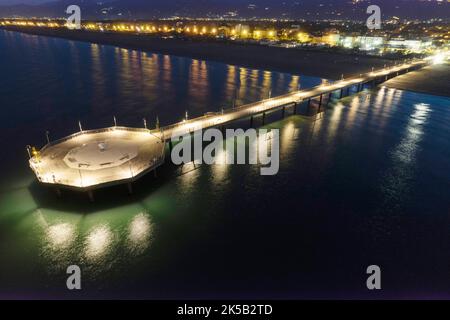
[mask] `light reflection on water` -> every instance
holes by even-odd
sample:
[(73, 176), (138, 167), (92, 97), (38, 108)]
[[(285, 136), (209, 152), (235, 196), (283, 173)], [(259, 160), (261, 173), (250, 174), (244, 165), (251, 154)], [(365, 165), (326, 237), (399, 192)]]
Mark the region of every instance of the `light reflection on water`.
[(385, 178), (382, 184), (382, 189), (385, 195), (385, 210), (394, 211), (408, 199), (407, 195), (410, 190), (411, 186), (410, 182), (416, 174), (415, 165), (416, 167), (416, 157), (421, 140), (423, 137), (423, 126), (430, 115), (431, 110), (429, 105), (420, 103), (414, 105), (414, 110), (405, 129), (401, 140), (397, 146), (392, 150), (391, 157), (392, 166), (386, 173)]
[(92, 229), (86, 237), (84, 247), (85, 245), (85, 256), (88, 260), (93, 261), (100, 259), (106, 255), (110, 251), (115, 240), (112, 231), (108, 225), (99, 225)]
[(50, 246), (55, 249), (65, 249), (73, 243), (75, 239), (75, 230), (74, 226), (68, 223), (60, 223), (48, 227), (46, 237)]
[(395, 162), (399, 161), (400, 166), (410, 165), (414, 165), (416, 153), (423, 135), (423, 126), (426, 122), (428, 118), (431, 111), (430, 105), (422, 103), (414, 104), (414, 112), (411, 116), (410, 120), (404, 134), (403, 138), (393, 153), (393, 161)]
[(149, 215), (143, 213), (134, 216), (130, 223), (129, 228), (128, 240), (127, 244), (130, 250), (134, 253), (139, 254), (144, 252), (150, 245), (153, 235), (153, 229), (154, 227)]
[(300, 129), (296, 128), (295, 123), (291, 121), (289, 121), (286, 125), (281, 132), (280, 139), (280, 160), (282, 161), (289, 158), (291, 154), (291, 153), (295, 148), (295, 142), (299, 137), (300, 133)]
[(107, 270), (121, 262), (123, 259), (136, 258), (143, 254), (149, 248), (154, 237), (154, 225), (149, 214), (145, 212), (141, 212), (130, 217), (128, 212), (125, 218), (121, 218), (118, 226), (111, 215), (106, 213), (103, 217), (96, 217), (92, 227), (86, 227), (93, 223), (88, 220), (93, 220), (86, 216), (82, 217), (78, 214), (56, 213), (43, 209), (38, 209), (32, 216), (32, 220), (36, 221), (38, 226), (34, 228), (35, 235), (40, 239), (40, 255), (50, 274), (61, 274), (68, 265), (75, 264), (95, 270), (95, 275)]

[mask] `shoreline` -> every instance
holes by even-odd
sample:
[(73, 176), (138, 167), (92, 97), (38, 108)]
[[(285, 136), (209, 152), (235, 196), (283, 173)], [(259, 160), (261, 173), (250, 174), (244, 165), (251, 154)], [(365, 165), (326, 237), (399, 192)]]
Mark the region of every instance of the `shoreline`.
[(401, 75), (388, 81), (383, 84), (387, 87), (396, 89), (409, 91), (443, 97), (450, 97), (450, 63), (444, 63), (446, 64), (432, 65), (410, 73), (406, 75)]
[(385, 65), (392, 65), (396, 61), (378, 57), (300, 49), (290, 49), (252, 44), (244, 44), (208, 39), (182, 39), (174, 38), (164, 39), (152, 36), (115, 33), (102, 33), (93, 31), (60, 29), (47, 29), (36, 27), (2, 27), (3, 30), (40, 36), (44, 36), (105, 45), (110, 45), (122, 48), (183, 57), (219, 62), (243, 67), (282, 72), (299, 75), (318, 77), (333, 80), (340, 79), (342, 75), (349, 77), (353, 75), (363, 74), (371, 71), (373, 66), (376, 69), (381, 68)]

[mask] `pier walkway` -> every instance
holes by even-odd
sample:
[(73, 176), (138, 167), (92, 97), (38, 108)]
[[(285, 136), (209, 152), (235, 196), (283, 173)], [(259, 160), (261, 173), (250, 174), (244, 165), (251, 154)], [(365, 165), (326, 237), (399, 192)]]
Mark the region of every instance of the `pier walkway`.
[(318, 100), (319, 110), (324, 103), (329, 103), (332, 93), (337, 93), (341, 99), (352, 87), (356, 88), (356, 92), (363, 90), (366, 85), (375, 86), (392, 78), (426, 66), (428, 62), (424, 60), (416, 60), (396, 66), (379, 70), (366, 74), (307, 89), (297, 91), (245, 105), (218, 113), (208, 113), (207, 115), (178, 123), (161, 128), (166, 141), (174, 135), (183, 135), (195, 131), (213, 127), (219, 127), (239, 119), (251, 117), (266, 113), (291, 106), (295, 109), (297, 105), (305, 101)]

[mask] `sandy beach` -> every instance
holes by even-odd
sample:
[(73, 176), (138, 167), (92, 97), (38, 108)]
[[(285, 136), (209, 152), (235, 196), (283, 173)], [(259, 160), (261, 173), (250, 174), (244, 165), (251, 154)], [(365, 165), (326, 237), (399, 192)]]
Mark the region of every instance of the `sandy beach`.
[(116, 46), (123, 48), (140, 50), (164, 54), (188, 57), (198, 59), (216, 61), (246, 67), (326, 78), (331, 79), (340, 79), (343, 73), (345, 77), (368, 72), (373, 68), (381, 68), (385, 65), (394, 64), (394, 61), (375, 57), (316, 51), (301, 49), (290, 49), (257, 45), (258, 44), (243, 44), (213, 40), (189, 39), (189, 40), (173, 38), (163, 39), (154, 36), (84, 31), (73, 31), (65, 29), (48, 29), (32, 27), (8, 27), (4, 29), (38, 35), (56, 37), (79, 41)]
[(435, 95), (450, 97), (450, 65), (448, 62), (447, 64), (433, 65), (392, 79), (384, 83), (385, 86), (398, 89), (418, 92)]

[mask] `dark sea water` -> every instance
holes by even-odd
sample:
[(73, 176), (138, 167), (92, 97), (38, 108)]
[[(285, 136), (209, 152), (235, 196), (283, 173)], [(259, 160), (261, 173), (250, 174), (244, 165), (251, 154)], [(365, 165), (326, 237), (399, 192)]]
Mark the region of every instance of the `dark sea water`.
[[(313, 121), (301, 116), (275, 117), (265, 127), (280, 129), (281, 172), (274, 176), (260, 176), (259, 166), (201, 166), (195, 169), (165, 165), (158, 173), (158, 177), (148, 176), (136, 183), (131, 197), (123, 186), (98, 191), (93, 205), (83, 193), (64, 192), (60, 199), (52, 191), (37, 184), (27, 162), (26, 144), (41, 146), (45, 143), (45, 131), (49, 129), (52, 140), (77, 131), (78, 119), (86, 129), (110, 126), (114, 115), (122, 126), (141, 126), (144, 117), (153, 125), (157, 116), (163, 125), (179, 121), (187, 111), (191, 117), (256, 100), (319, 84), (322, 79), (238, 67), (217, 63), (0, 31), (0, 262), (0, 297), (35, 298), (77, 298), (81, 297), (152, 298), (450, 298), (450, 99), (380, 87), (345, 98), (329, 107), (321, 120)], [(70, 293), (66, 288), (66, 268), (74, 263), (82, 268), (82, 291)], [(382, 291), (373, 292), (366, 289), (366, 267), (373, 264), (380, 265), (382, 272)]]

